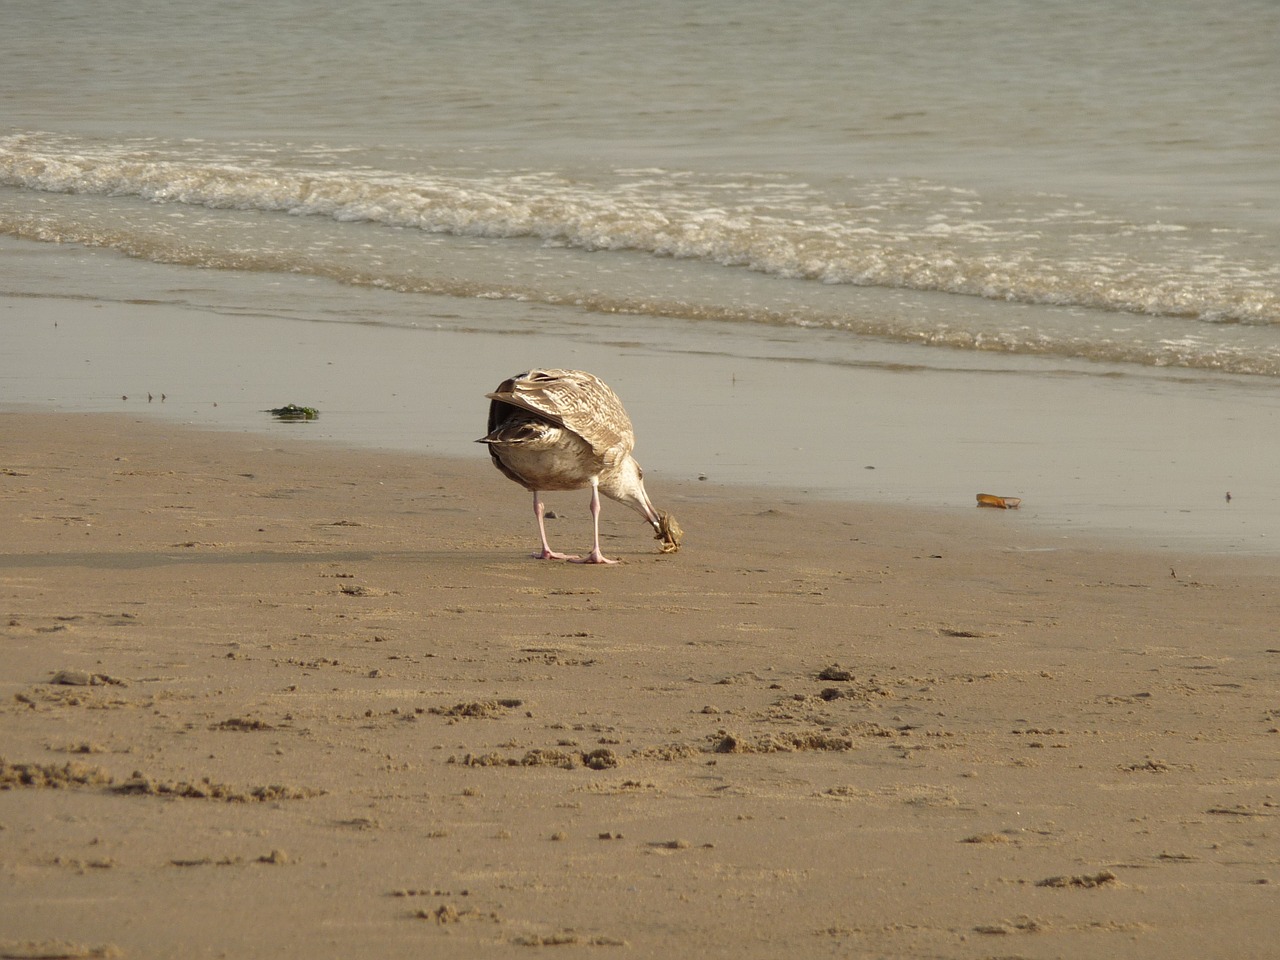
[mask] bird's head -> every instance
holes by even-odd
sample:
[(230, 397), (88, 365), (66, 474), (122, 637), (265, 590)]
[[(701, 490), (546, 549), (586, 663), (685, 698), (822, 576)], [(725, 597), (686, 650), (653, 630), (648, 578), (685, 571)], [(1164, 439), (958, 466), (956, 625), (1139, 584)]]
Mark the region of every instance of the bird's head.
[(630, 507), (642, 516), (656, 531), (660, 531), (660, 518), (648, 496), (643, 483), (643, 471), (637, 462), (627, 453), (615, 469), (600, 477), (599, 491), (612, 499)]

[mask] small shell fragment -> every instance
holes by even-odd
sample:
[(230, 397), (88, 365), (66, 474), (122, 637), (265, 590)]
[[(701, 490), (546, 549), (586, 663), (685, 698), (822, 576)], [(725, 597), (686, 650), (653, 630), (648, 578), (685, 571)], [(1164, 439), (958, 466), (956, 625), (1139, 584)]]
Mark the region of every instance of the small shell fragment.
[(1000, 496), (980, 493), (976, 498), (978, 507), (988, 507), (1002, 509), (1018, 509), (1021, 503), (1021, 498)]

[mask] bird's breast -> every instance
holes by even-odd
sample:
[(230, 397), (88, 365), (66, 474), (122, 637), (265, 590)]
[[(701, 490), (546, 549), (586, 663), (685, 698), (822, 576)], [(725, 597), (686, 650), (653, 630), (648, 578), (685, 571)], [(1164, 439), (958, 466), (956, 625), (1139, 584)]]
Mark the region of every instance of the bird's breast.
[(579, 489), (589, 485), (592, 478), (599, 474), (603, 465), (585, 440), (568, 430), (544, 422), (537, 431), (523, 431), (518, 440), (491, 439), (488, 444), (493, 455), (529, 489), (549, 491)]

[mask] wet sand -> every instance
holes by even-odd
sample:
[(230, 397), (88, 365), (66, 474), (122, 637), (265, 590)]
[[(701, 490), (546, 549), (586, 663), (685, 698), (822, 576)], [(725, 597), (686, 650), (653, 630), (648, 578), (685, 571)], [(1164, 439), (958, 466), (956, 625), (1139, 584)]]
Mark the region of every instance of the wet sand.
[(296, 402), (322, 410), (306, 435), (348, 445), (471, 458), (484, 424), (484, 393), (514, 373), (536, 366), (583, 368), (602, 375), (622, 397), (637, 428), (639, 462), (674, 478), (788, 487), (839, 500), (968, 510), (979, 492), (1023, 498), (1019, 522), (1064, 539), (1106, 531), (1153, 547), (1280, 557), (1280, 445), (1259, 440), (1280, 435), (1280, 398), (1268, 378), (1229, 377), (883, 342), (832, 331), (598, 314), (505, 300), (409, 296), (300, 276), (200, 269), (135, 261), (105, 251), (0, 238), (0, 331), (0, 403), (70, 411), (131, 413), (224, 430), (295, 432), (272, 424), (262, 410)]
[[(485, 461), (341, 448), (273, 435), (219, 433), (117, 414), (0, 413), (0, 638), (0, 957), (404, 957), (555, 956), (1264, 957), (1272, 949), (1280, 851), (1276, 844), (1280, 579), (1271, 560), (1143, 550), (1080, 536), (1065, 542), (1005, 511), (823, 503), (774, 491), (670, 479), (649, 463), (650, 495), (686, 529), (684, 550), (663, 556), (634, 515), (606, 502), (604, 550), (627, 561), (614, 569), (534, 562), (529, 498)], [(579, 550), (590, 544), (585, 496), (553, 496), (552, 545)]]

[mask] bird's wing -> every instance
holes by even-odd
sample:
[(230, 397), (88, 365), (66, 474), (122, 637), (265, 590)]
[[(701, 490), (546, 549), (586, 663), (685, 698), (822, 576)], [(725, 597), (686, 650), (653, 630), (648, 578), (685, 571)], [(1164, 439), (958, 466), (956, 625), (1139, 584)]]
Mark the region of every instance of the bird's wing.
[(634, 448), (634, 434), (632, 424), (616, 394), (597, 377), (584, 371), (551, 369), (531, 371), (503, 382), (495, 392), (485, 395), (492, 400), (489, 423), (491, 431), (506, 418), (499, 405), (504, 404), (536, 414), (573, 432), (588, 443), (596, 454), (609, 463), (619, 461)]

